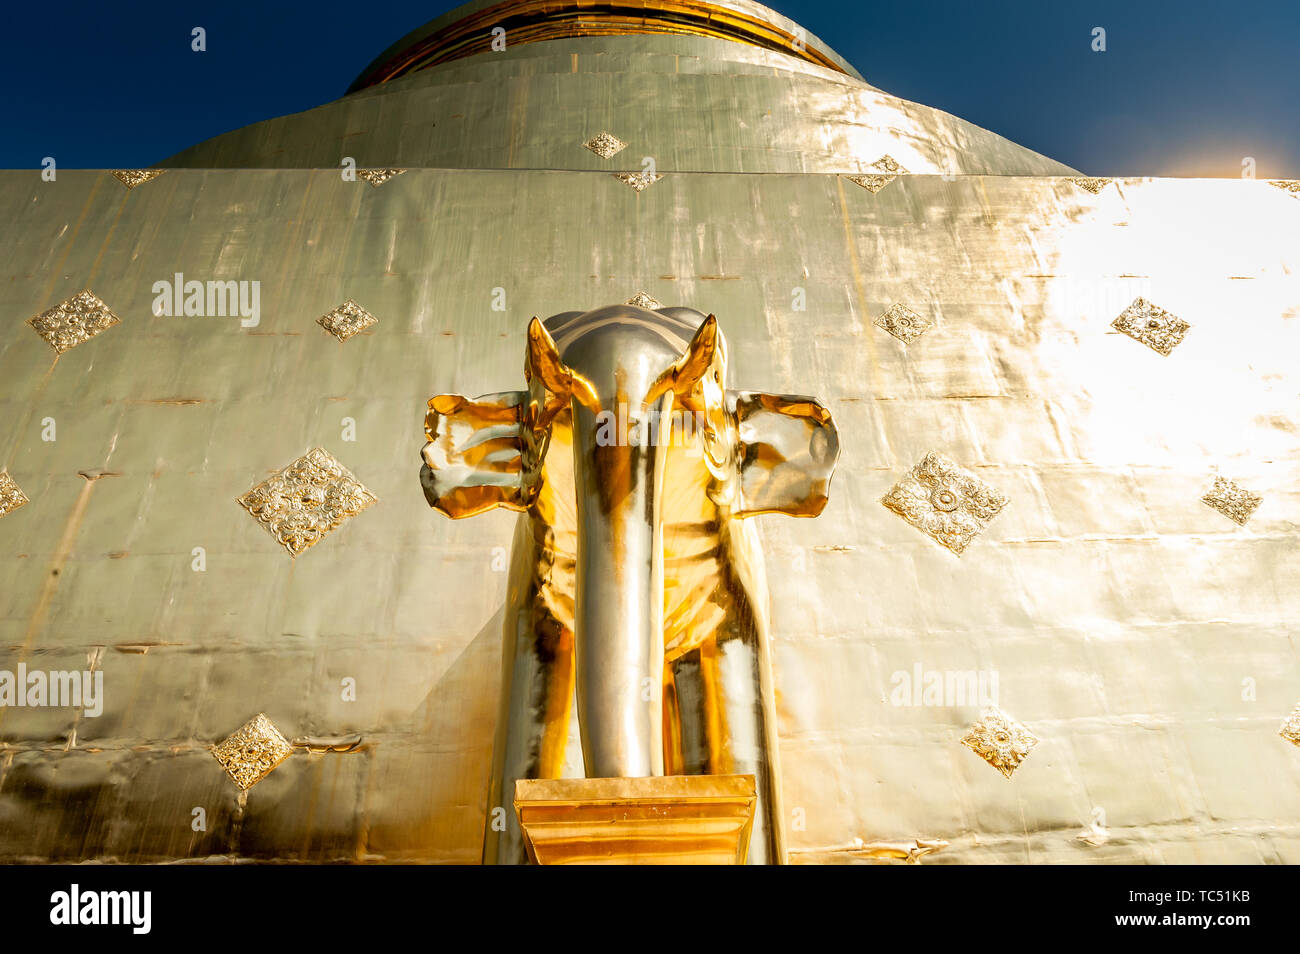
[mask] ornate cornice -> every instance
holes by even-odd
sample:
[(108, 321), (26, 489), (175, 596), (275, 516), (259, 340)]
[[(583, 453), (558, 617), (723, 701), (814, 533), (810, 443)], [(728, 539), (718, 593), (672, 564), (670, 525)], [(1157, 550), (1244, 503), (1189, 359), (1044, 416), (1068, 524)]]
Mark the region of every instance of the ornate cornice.
[(425, 36), (366, 70), (349, 89), (349, 93), (380, 84), (419, 70), (491, 50), (494, 28), (504, 28), (509, 45), (578, 37), (653, 34), (687, 35), (731, 40), (779, 52), (840, 73), (846, 72), (834, 58), (798, 37), (757, 16), (703, 0), (613, 0), (607, 3), (584, 0), (507, 0), (471, 14)]

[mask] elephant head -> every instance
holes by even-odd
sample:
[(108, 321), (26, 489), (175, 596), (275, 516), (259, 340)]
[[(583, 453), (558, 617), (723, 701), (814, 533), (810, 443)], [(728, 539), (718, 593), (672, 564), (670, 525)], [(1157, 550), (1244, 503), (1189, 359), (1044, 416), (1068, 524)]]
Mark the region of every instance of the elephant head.
[[(737, 522), (761, 512), (813, 517), (822, 512), (839, 449), (837, 432), (828, 411), (813, 398), (726, 390), (727, 345), (715, 318), (683, 307), (651, 310), (625, 305), (531, 320), (525, 363), (526, 390), (493, 394), (474, 400), (443, 394), (429, 401), (422, 481), (429, 504), (451, 517), (469, 516), (497, 507), (521, 511), (533, 529), (517, 538), (533, 555), (516, 561), (536, 582), (561, 629), (571, 628), (579, 726), (587, 777), (647, 776), (665, 774), (664, 664), (702, 644), (728, 612), (711, 592), (736, 575), (723, 566)], [(507, 635), (542, 626), (535, 617), (523, 626), (506, 619)], [(537, 701), (502, 709), (517, 714), (538, 711)], [(517, 770), (545, 774), (549, 767), (533, 762)], [(665, 589), (665, 552), (671, 568)]]

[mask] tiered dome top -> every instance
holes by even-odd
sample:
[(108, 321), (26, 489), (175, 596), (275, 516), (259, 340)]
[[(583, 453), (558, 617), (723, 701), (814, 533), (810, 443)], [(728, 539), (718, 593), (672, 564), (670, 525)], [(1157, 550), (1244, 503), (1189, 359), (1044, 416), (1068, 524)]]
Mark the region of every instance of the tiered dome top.
[[(167, 166), (210, 168), (337, 168), (347, 159), (369, 168), (539, 169), (638, 172), (651, 160), (658, 173), (877, 173), (883, 156), (915, 174), (1054, 176), (1074, 174), (1072, 169), (949, 114), (893, 96), (870, 85), (839, 55), (795, 23), (749, 0), (476, 0), (409, 34), (370, 64), (343, 98), (305, 112), (261, 122), (200, 143), (162, 163)], [(604, 133), (617, 149), (582, 147)]]

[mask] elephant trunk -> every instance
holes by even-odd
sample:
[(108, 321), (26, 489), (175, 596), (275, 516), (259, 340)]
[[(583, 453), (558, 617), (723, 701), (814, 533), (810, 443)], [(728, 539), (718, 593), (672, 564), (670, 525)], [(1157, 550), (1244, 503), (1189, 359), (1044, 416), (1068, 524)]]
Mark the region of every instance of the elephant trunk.
[(577, 704), (586, 775), (593, 778), (654, 776), (663, 774), (663, 562), (660, 512), (665, 448), (652, 419), (630, 424), (645, 437), (628, 436), (626, 403), (617, 412), (603, 411), (598, 415), (575, 400), (573, 406), (573, 441), (578, 533), (574, 627)]

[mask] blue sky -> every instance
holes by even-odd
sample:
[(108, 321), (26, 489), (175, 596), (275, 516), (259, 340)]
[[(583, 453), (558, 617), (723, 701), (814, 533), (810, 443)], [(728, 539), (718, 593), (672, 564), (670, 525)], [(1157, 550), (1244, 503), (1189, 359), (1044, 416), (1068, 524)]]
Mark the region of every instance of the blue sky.
[[(1231, 5), (1203, 0), (969, 0), (775, 0), (771, 5), (826, 40), (874, 85), (897, 95), (946, 110), (1093, 175), (1240, 176), (1243, 157), (1255, 157), (1259, 178), (1300, 178), (1300, 0), (1241, 0)], [(403, 34), (458, 4), (444, 0), (291, 4), (125, 3), (8, 4), (0, 58), (5, 135), (0, 142), (0, 168), (33, 168), (50, 155), (63, 167), (121, 168), (150, 165), (199, 140), (269, 117), (299, 111), (339, 97), (370, 60)], [(190, 51), (190, 29), (198, 25), (208, 30), (208, 52)], [(1106, 29), (1107, 52), (1092, 52), (1092, 30)]]

